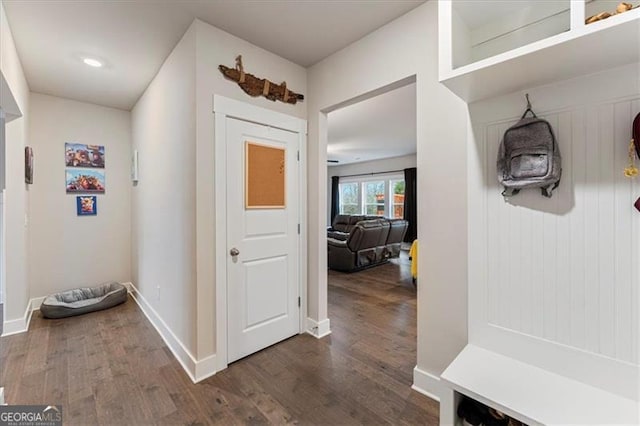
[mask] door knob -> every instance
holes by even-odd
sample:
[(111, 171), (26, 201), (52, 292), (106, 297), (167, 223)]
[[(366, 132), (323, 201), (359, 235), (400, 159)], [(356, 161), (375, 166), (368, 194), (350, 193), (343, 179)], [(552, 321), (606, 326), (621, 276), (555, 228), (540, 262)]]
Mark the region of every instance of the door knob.
[(239, 255), (240, 253), (240, 251), (236, 248), (232, 248), (229, 253), (230, 253), (231, 256), (235, 256), (234, 257)]

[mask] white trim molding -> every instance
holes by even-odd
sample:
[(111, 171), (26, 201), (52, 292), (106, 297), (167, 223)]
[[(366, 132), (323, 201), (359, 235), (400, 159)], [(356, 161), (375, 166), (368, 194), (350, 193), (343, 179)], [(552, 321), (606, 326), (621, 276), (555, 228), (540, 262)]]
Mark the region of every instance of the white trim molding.
[(306, 120), (300, 118), (257, 106), (233, 99), (218, 95), (214, 95), (213, 110), (214, 114), (220, 114), (229, 117), (266, 125), (276, 128), (286, 130), (303, 135), (307, 135), (307, 124)]
[(40, 297), (33, 298), (29, 301), (31, 302), (31, 307), (32, 311), (40, 310), (40, 307), (46, 297), (47, 296), (44, 296)]
[[(2, 337), (8, 336), (21, 333), (28, 331), (29, 326), (32, 315), (33, 310), (32, 308), (34, 299), (31, 299), (27, 304), (23, 317), (16, 319), (12, 320), (4, 321), (3, 326), (3, 330)], [(38, 306), (39, 309), (39, 303)]]
[(414, 382), (412, 386), (412, 389), (430, 398), (439, 402), (444, 388), (439, 377), (425, 371), (416, 366), (413, 371)]
[(154, 327), (194, 384), (216, 374), (216, 355), (214, 354), (201, 360), (197, 360), (171, 330), (158, 314), (131, 282), (123, 283), (127, 288), (131, 296)]
[(195, 361), (195, 369), (194, 374), (195, 378), (194, 383), (197, 383), (210, 377), (216, 374), (216, 354), (213, 354), (207, 357), (206, 357), (201, 360)]
[(27, 332), (29, 327), (33, 311), (39, 310), (42, 303), (45, 297), (37, 297), (29, 300), (23, 317), (14, 320), (4, 321), (3, 326), (3, 332), (2, 337), (20, 333)]
[[(196, 360), (179, 339), (175, 335), (158, 314), (131, 282), (122, 283), (127, 289), (132, 298), (140, 308), (141, 310), (154, 327), (173, 354), (185, 371), (193, 383), (197, 383), (216, 374), (216, 353), (200, 360)], [(37, 297), (29, 300), (28, 304), (23, 317), (17, 319), (4, 322), (2, 337), (25, 332), (28, 330), (33, 311), (39, 310), (42, 303), (45, 297)]]
[[(215, 262), (215, 296), (216, 318), (216, 350), (218, 355), (217, 360), (217, 370), (220, 371), (227, 368), (227, 326), (226, 322), (227, 314), (227, 276), (226, 259), (227, 237), (227, 219), (226, 208), (215, 208), (215, 251), (216, 255)], [(214, 96), (214, 123), (215, 133), (214, 151), (215, 165), (214, 169), (215, 177), (215, 206), (226, 206), (226, 143), (222, 142), (226, 140), (226, 115), (215, 111), (216, 106)]]
[[(213, 95), (214, 130), (215, 206), (225, 206), (227, 201), (227, 167), (226, 163), (227, 153), (226, 147), (227, 137), (226, 118), (234, 118), (296, 133), (299, 135), (299, 177), (300, 181), (299, 204), (299, 222), (301, 229), (299, 240), (300, 259), (299, 270), (299, 296), (301, 300), (300, 321), (300, 332), (305, 332), (304, 328), (307, 308), (307, 249), (306, 182), (307, 174), (306, 165), (307, 121), (299, 118), (218, 95)], [(215, 367), (218, 372), (228, 367), (227, 344), (227, 215), (226, 208), (215, 208), (215, 254), (215, 293), (216, 321), (216, 356)]]
[(414, 382), (411, 388), (429, 398), (439, 402), (440, 408), (440, 426), (455, 426), (457, 424), (457, 418), (456, 409), (460, 401), (460, 395), (455, 392), (444, 384), (439, 377), (423, 370), (416, 366), (414, 369)]
[(319, 322), (316, 321), (310, 318), (307, 318), (307, 323), (306, 332), (319, 339), (327, 336), (331, 334), (330, 325), (330, 319), (325, 319)]

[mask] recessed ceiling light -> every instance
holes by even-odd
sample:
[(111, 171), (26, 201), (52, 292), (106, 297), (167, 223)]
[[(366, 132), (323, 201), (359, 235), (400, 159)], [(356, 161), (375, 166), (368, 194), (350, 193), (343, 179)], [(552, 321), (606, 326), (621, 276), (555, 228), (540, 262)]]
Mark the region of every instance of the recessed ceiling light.
[(99, 68), (103, 66), (103, 63), (100, 61), (96, 59), (92, 58), (83, 58), (83, 62), (87, 65), (92, 67)]

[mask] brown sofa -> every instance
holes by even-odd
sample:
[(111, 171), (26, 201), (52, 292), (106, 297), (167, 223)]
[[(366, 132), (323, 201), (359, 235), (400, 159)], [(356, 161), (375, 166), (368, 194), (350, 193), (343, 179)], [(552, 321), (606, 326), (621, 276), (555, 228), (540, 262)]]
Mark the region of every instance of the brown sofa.
[(358, 222), (365, 220), (385, 219), (380, 216), (354, 215), (337, 215), (334, 219), (331, 226), (328, 230), (327, 235), (328, 237), (340, 240), (346, 240), (349, 234)]
[[(343, 222), (348, 233), (335, 229), (329, 233), (328, 240), (328, 265), (330, 269), (347, 272), (351, 272), (385, 263), (391, 258), (398, 257), (400, 253), (400, 247), (408, 226), (408, 221), (401, 219), (378, 219), (360, 220), (351, 226), (343, 218), (339, 218), (338, 225)], [(333, 232), (338, 238), (331, 236)]]

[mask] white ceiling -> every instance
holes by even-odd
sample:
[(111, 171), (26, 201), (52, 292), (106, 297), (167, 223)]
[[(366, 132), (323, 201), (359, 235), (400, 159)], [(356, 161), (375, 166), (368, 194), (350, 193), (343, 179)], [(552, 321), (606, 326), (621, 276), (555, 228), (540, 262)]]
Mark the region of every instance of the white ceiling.
[(417, 132), (416, 127), (416, 83), (408, 85), (333, 112), (328, 114), (328, 143), (327, 152), (329, 160), (339, 160), (338, 164), (328, 163), (329, 166), (338, 165), (402, 156), (416, 153)]
[[(28, 1), (2, 0), (4, 5), (26, 76), (32, 91), (129, 110), (133, 106), (170, 52), (196, 17), (302, 66), (308, 67), (421, 4), (426, 0), (284, 0), (280, 1), (230, 0), (200, 1), (196, 0), (116, 1), (94, 0), (32, 0)], [(93, 56), (106, 61), (107, 67), (100, 69), (89, 68), (79, 60), (83, 56)]]

